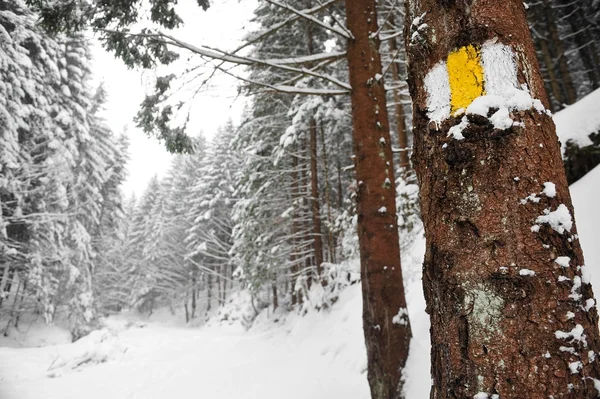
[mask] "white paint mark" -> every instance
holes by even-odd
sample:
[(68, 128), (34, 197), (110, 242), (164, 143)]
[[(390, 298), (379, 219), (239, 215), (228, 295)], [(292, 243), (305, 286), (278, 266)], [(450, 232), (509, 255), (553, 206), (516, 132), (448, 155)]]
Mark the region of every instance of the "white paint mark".
[(430, 120), (439, 123), (446, 119), (450, 116), (450, 105), (451, 91), (449, 83), (449, 77), (447, 67), (445, 62), (439, 62), (426, 74), (424, 81), (425, 88), (428, 94), (427, 101), (428, 116)]
[(514, 53), (511, 47), (497, 42), (489, 41), (483, 44), (481, 51), (481, 61), (484, 69), (485, 89), (487, 95), (501, 95), (509, 89), (514, 89), (518, 88), (517, 70)]

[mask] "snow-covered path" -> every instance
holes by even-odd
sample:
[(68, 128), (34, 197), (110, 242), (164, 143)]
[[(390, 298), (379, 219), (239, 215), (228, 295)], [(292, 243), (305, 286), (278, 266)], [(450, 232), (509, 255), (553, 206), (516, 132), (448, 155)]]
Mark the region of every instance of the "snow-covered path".
[(116, 338), (111, 335), (110, 347), (127, 348), (126, 352), (117, 356), (111, 355), (106, 363), (84, 365), (76, 369), (62, 368), (62, 375), (49, 379), (47, 370), (60, 353), (63, 359), (76, 358), (91, 350), (99, 350), (97, 344), (74, 344), (25, 349), (0, 348), (0, 399), (135, 398), (298, 398), (368, 398), (368, 388), (363, 371), (366, 365), (364, 346), (360, 345), (361, 335), (357, 287), (351, 287), (341, 299), (342, 308), (326, 317), (315, 312), (303, 318), (291, 316), (282, 328), (271, 328), (264, 332), (248, 332), (219, 329), (196, 329), (149, 324), (143, 328), (134, 326), (119, 332)]

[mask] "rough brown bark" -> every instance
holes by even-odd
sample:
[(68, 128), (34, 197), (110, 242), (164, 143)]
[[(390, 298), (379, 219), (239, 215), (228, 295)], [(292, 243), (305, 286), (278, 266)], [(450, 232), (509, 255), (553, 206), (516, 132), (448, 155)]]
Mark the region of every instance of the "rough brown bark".
[[(471, 398), (480, 393), (499, 398), (597, 398), (594, 380), (600, 377), (597, 355), (600, 348), (596, 307), (586, 310), (585, 305), (594, 298), (589, 284), (576, 285), (584, 262), (575, 227), (561, 233), (540, 222), (538, 232), (531, 228), (546, 209), (554, 211), (563, 204), (574, 215), (553, 121), (549, 115), (532, 110), (513, 112), (512, 117), (524, 124), (503, 131), (492, 128), (487, 119), (472, 119), (461, 141), (448, 136), (448, 129), (462, 119), (451, 117), (440, 124), (428, 120), (424, 78), (434, 65), (462, 46), (476, 46), (490, 40), (510, 46), (516, 55), (519, 82), (528, 86), (531, 96), (548, 105), (522, 3), (518, 0), (480, 0), (476, 1), (414, 0), (408, 2), (406, 37), (409, 41), (414, 32), (410, 21), (426, 12), (423, 22), (429, 27), (419, 42), (409, 47), (409, 83), (414, 104), (415, 143), (413, 161), (420, 183), (421, 206), (426, 238), (423, 284), (431, 323), (432, 398)], [(556, 196), (541, 194), (546, 181), (556, 185)], [(562, 267), (555, 261), (561, 256), (570, 257), (568, 267)], [(584, 338), (574, 339), (570, 332), (583, 329)], [(575, 373), (568, 366), (582, 363)], [(539, 200), (525, 200), (534, 193)]]
[(350, 81), (352, 88), (351, 98), (356, 178), (358, 182), (357, 198), (358, 232), (360, 249), (363, 304), (363, 323), (368, 359), (368, 377), (372, 398), (401, 398), (401, 374), (407, 358), (411, 333), (407, 315), (393, 319), (399, 313), (404, 314), (406, 307), (400, 261), (400, 253), (395, 201), (395, 189), (392, 154), (379, 48), (378, 36), (371, 37), (372, 33), (378, 32), (375, 0), (346, 0), (346, 18), (348, 27), (355, 38), (348, 41), (347, 55)]

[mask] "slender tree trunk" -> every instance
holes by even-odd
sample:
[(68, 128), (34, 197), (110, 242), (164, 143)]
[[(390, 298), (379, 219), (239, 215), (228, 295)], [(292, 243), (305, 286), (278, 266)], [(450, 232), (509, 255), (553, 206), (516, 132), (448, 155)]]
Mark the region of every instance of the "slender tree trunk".
[[(405, 120), (406, 116), (405, 115), (399, 88), (397, 86), (401, 81), (400, 69), (397, 58), (399, 51), (395, 37), (389, 41), (390, 50), (394, 59), (392, 62), (391, 71), (395, 87), (392, 91), (394, 102), (395, 117), (396, 121), (398, 138), (398, 143), (401, 150), (399, 153), (399, 165), (404, 171), (408, 171), (410, 168), (410, 162), (408, 154), (408, 140)], [(392, 12), (389, 18), (389, 25), (395, 27), (394, 13)]]
[[(23, 307), (24, 299), (27, 289), (27, 279), (23, 278), (22, 283), (22, 288), (19, 303), (19, 304), (15, 320), (15, 328), (19, 327), (20, 318), (23, 312)], [(24, 277), (22, 272), (20, 276), (21, 277)]]
[(290, 271), (291, 276), (290, 283), (290, 287), (291, 303), (293, 307), (297, 302), (297, 293), (295, 289), (299, 270), (298, 263), (298, 255), (299, 251), (298, 244), (299, 223), (298, 219), (300, 214), (299, 210), (300, 204), (299, 185), (301, 182), (299, 181), (298, 162), (298, 157), (294, 154), (292, 154), (292, 168), (291, 177), (292, 181), (291, 183), (292, 187), (291, 189), (292, 201), (294, 208), (292, 215), (292, 251), (290, 255), (291, 266)]
[(331, 193), (329, 177), (329, 167), (325, 136), (325, 129), (321, 125), (320, 131), (321, 145), (323, 161), (323, 165), (325, 188), (325, 199), (327, 207), (328, 237), (328, 246), (329, 262), (336, 263), (335, 256), (335, 246), (334, 237), (332, 229), (333, 223), (331, 209)]
[(18, 300), (20, 289), (22, 285), (21, 281), (18, 281), (17, 289), (13, 299), (12, 308), (10, 312), (10, 316), (6, 326), (3, 334), (5, 337), (8, 336), (8, 331), (10, 327), (14, 320), (16, 320), (17, 314), (16, 305)]
[(318, 277), (323, 285), (328, 284), (322, 275), (323, 251), (323, 244), (321, 222), (319, 197), (318, 176), (317, 129), (315, 118), (311, 118), (309, 125), (310, 135), (310, 158), (311, 192), (311, 205), (313, 224), (313, 235), (315, 258), (316, 268)]
[[(311, 178), (311, 204), (313, 223), (313, 234), (316, 268), (318, 277), (323, 285), (326, 285), (326, 281), (322, 277), (323, 249), (323, 245), (320, 210), (318, 180), (318, 163), (317, 140), (317, 126), (315, 118), (311, 117), (309, 124), (310, 168)], [(308, 54), (314, 54), (313, 24), (307, 21), (307, 46)], [(307, 5), (309, 8), (313, 5), (308, 0)], [(308, 64), (309, 69), (312, 64)]]
[(10, 267), (11, 266), (7, 266), (5, 270), (4, 277), (6, 278), (3, 278), (4, 286), (2, 292), (0, 292), (0, 306), (2, 305), (3, 299), (7, 298), (11, 291), (12, 285), (14, 279), (15, 269)]
[[(312, 256), (305, 256), (305, 270), (303, 274), (307, 272), (306, 279), (306, 285), (308, 290), (310, 290), (313, 280), (313, 274), (311, 271), (313, 266), (316, 262), (314, 254), (315, 254), (313, 237), (311, 233), (313, 231), (314, 225), (309, 219), (309, 217), (303, 217), (302, 226), (305, 236), (305, 242), (311, 242), (313, 247), (313, 252)], [(301, 169), (301, 182), (302, 180), (301, 188), (303, 192), (303, 206), (307, 216), (311, 211), (312, 202), (310, 199), (310, 187), (311, 187), (306, 167), (302, 164)], [(310, 142), (306, 140), (302, 140), (302, 147), (308, 159), (310, 159), (311, 155)]]
[(206, 274), (207, 296), (207, 308), (206, 310), (207, 312), (211, 310), (212, 292), (212, 275), (209, 273)]
[[(423, 282), (428, 312), (431, 318), (431, 367), (433, 379), (431, 398), (593, 398), (598, 394), (594, 386), (600, 375), (597, 354), (600, 349), (596, 309), (575, 226), (571, 225), (573, 212), (553, 120), (545, 111), (526, 107), (508, 114), (518, 123), (495, 128), (489, 119), (498, 109), (491, 109), (486, 115), (453, 116), (448, 102), (465, 107), (484, 92), (490, 95), (513, 93), (525, 84), (529, 93), (547, 107), (548, 103), (527, 24), (523, 3), (519, 0), (484, 0), (460, 2), (441, 0), (411, 0), (407, 5), (406, 41), (416, 43), (409, 47), (409, 82), (414, 105), (415, 146), (413, 162), (420, 182), (420, 195), (426, 242)], [(449, 129), (462, 123), (464, 128), (459, 136)], [(427, 29), (415, 30), (418, 24), (426, 24)]]
[(277, 309), (278, 305), (278, 294), (277, 285), (275, 281), (273, 284), (272, 282), (272, 296), (273, 310)]
[[(553, 67), (553, 63), (552, 58), (550, 54), (547, 42), (543, 37), (539, 42), (544, 62), (550, 83), (550, 85), (554, 99), (559, 105), (559, 106), (563, 104), (562, 97), (560, 93), (560, 89)], [(551, 102), (549, 106), (552, 106)]]
[(5, 288), (8, 282), (9, 276), (9, 269), (11, 269), (7, 266), (9, 265), (3, 264), (2, 271), (2, 277), (0, 280), (0, 306), (1, 308), (3, 302), (5, 290)]
[(585, 16), (580, 4), (572, 0), (559, 0), (559, 2), (573, 33), (573, 37), (574, 41), (577, 46), (579, 55), (586, 70), (587, 75), (593, 90), (599, 87), (600, 76), (598, 76), (598, 71), (600, 71), (599, 58), (597, 54), (594, 41), (590, 39), (589, 34), (587, 34), (589, 28), (584, 30), (585, 24)]
[(193, 319), (195, 318), (196, 306), (196, 295), (197, 291), (196, 282), (196, 277), (193, 277), (192, 284), (193, 282), (192, 292), (192, 296), (191, 301), (192, 299), (191, 306), (191, 319)]
[(346, 21), (355, 39), (348, 40), (347, 56), (352, 89), (351, 97), (356, 177), (358, 181), (357, 206), (363, 300), (363, 325), (367, 349), (368, 367), (368, 378), (372, 398), (400, 398), (402, 393), (402, 371), (407, 358), (411, 333), (406, 307), (401, 269), (398, 230), (396, 214), (393, 160), (383, 80), (378, 37), (373, 35), (377, 30), (376, 0), (346, 0)]
[(545, 13), (547, 26), (553, 46), (556, 52), (556, 56), (561, 78), (565, 93), (567, 104), (573, 104), (577, 99), (577, 95), (565, 54), (565, 51), (563, 43), (558, 33), (558, 30), (554, 16), (553, 10), (552, 10), (548, 0), (543, 0), (544, 2), (543, 8)]

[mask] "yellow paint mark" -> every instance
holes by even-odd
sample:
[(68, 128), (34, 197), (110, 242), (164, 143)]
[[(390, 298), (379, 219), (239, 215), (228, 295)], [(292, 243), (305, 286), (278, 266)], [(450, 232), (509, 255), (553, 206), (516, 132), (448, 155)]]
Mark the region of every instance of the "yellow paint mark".
[(447, 59), (447, 65), (451, 95), (451, 113), (453, 114), (459, 109), (468, 107), (474, 99), (484, 94), (484, 75), (479, 50), (472, 45), (468, 45), (450, 53)]

